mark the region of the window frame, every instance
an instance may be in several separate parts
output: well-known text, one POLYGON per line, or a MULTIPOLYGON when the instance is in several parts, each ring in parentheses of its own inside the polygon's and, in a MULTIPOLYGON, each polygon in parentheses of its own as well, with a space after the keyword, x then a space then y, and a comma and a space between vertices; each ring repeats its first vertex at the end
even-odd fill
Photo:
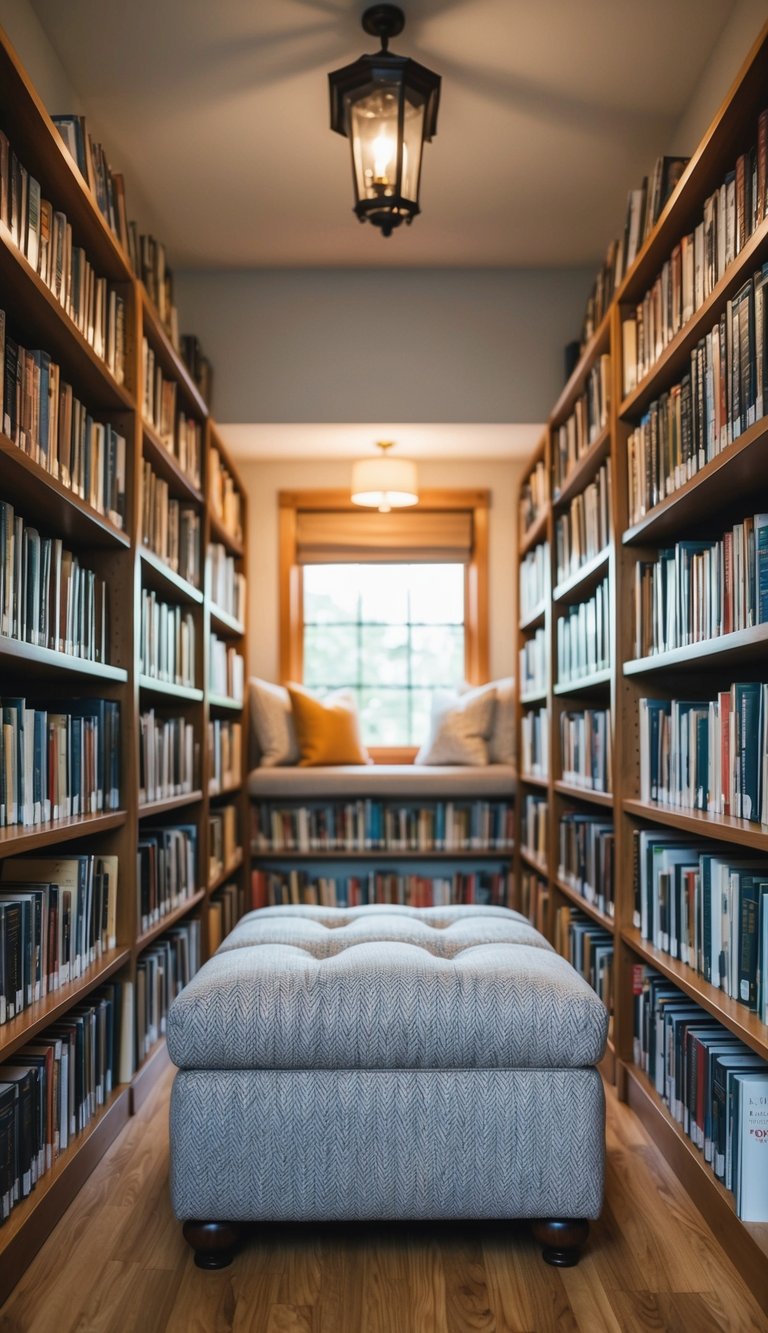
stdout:
MULTIPOLYGON (((279 539, 278 564, 279 586, 279 669, 281 682, 303 682, 303 575, 297 557, 297 514, 304 510, 331 512, 360 511, 360 507, 352 504, 348 491, 317 489, 304 491, 278 491, 279 539)), ((484 489, 432 489, 420 493, 418 512, 457 510, 470 512, 472 520, 472 546, 470 558, 465 567, 465 677, 470 684, 480 684, 487 680, 489 667, 488 585, 488 528, 490 492, 484 489)), ((418 748, 404 747, 368 747, 371 756, 376 763, 412 763, 418 748)))

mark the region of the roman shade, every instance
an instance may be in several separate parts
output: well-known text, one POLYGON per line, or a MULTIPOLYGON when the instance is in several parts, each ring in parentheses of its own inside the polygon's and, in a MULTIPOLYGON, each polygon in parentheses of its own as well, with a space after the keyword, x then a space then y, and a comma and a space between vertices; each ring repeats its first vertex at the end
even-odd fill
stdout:
POLYGON ((296 515, 296 556, 298 564, 339 563, 343 562, 368 563, 469 562, 472 553, 473 531, 472 511, 466 510, 400 512, 387 514, 312 510, 299 510, 296 515))

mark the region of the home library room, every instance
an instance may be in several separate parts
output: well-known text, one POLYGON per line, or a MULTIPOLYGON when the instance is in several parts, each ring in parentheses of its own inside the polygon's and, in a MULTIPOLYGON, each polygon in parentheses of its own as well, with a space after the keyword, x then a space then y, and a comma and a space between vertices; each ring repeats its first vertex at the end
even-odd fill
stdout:
POLYGON ((45 1126, 41 1149, 0 1195, 0 1301, 165 1067, 164 1021, 169 1003, 243 909, 246 880, 243 718, 243 666, 246 640, 245 565, 246 501, 234 466, 216 430, 203 393, 210 370, 192 341, 185 363, 162 249, 127 226, 123 178, 113 177, 78 117, 51 121, 5 38, 0 41, 0 325, 1 359, 0 644, 2 723, 0 730, 0 1114, 5 1147, 17 1100, 26 1126, 37 1109, 45 1126))
POLYGON ((715 120, 590 335, 521 484, 520 600, 521 620, 519 903, 610 1004, 616 1085, 664 1152, 762 1304, 768 1300, 768 1218, 765 1211, 764 1171, 754 1156, 768 1080, 768 811, 765 656, 768 576, 768 396, 764 286, 768 260, 768 37, 763 33, 715 120), (538 695, 521 691, 532 636, 541 632, 538 695))

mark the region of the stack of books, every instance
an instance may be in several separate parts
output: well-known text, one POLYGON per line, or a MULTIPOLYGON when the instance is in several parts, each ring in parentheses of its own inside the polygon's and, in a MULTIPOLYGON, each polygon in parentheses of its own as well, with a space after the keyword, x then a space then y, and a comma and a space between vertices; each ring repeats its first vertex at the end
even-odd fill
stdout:
POLYGON ((587 451, 607 426, 610 403, 611 362, 609 354, 603 354, 590 372, 584 393, 577 400, 573 411, 567 420, 558 427, 553 437, 553 471, 554 497, 556 498, 587 451))
POLYGON ((69 700, 44 707, 20 697, 0 699, 0 828, 18 824, 29 828, 49 821, 118 809, 120 804, 120 703, 102 699, 69 700))
POLYGON ((300 805, 283 805, 276 802, 254 802, 252 806, 252 838, 255 851, 285 852, 388 850, 393 851, 423 851, 508 850, 514 844, 514 808, 511 802, 478 799, 461 801, 401 801, 363 798, 349 801, 317 801, 300 805))
POLYGON ((139 956, 136 967, 136 1065, 140 1065, 165 1033, 168 1011, 172 1002, 200 968, 201 960, 201 922, 194 918, 170 929, 139 956))
POLYGON ((209 781, 209 795, 215 795, 239 784, 242 778, 243 753, 242 748, 242 723, 213 719, 208 723, 209 781))
POLYGON ((152 929, 159 921, 194 895, 198 889, 197 860, 197 830, 195 825, 187 824, 161 828, 142 828, 138 843, 138 882, 139 916, 142 934, 152 929))
POLYGON ((149 803, 164 800, 192 792, 195 788, 195 779, 199 769, 200 754, 192 722, 183 717, 161 717, 151 707, 140 715, 139 764, 139 803, 149 803))
POLYGON ((581 680, 610 667, 610 609, 609 582, 606 577, 599 583, 592 597, 567 608, 557 622, 557 680, 560 685, 576 685, 581 680))
POLYGON ((327 867, 322 870, 275 869, 271 870, 255 869, 252 873, 252 904, 254 908, 277 905, 303 904, 345 908, 377 904, 388 904, 420 908, 460 904, 473 905, 507 905, 509 874, 504 870, 483 869, 455 871, 449 874, 442 869, 428 870, 422 869, 417 873, 399 870, 362 868, 357 872, 344 868, 327 867))
POLYGON ((612 751, 610 710, 603 708, 563 712, 560 718, 562 767, 563 780, 571 784, 602 792, 611 792, 611 757, 612 751))
POLYGON ((557 517, 555 530, 556 546, 557 580, 562 581, 577 573, 586 563, 604 552, 610 540, 611 514, 610 465, 607 461, 600 468, 595 479, 586 486, 584 490, 574 497, 565 513, 557 517))
POLYGON ((141 531, 143 544, 167 564, 171 569, 196 587, 200 587, 201 514, 194 505, 171 498, 168 483, 156 475, 149 462, 145 460, 142 469, 142 494, 141 531))
POLYGON ((160 600, 154 590, 143 589, 142 593, 140 650, 141 672, 146 676, 184 687, 195 687, 196 679, 195 623, 192 612, 177 605, 168 604, 160 600))

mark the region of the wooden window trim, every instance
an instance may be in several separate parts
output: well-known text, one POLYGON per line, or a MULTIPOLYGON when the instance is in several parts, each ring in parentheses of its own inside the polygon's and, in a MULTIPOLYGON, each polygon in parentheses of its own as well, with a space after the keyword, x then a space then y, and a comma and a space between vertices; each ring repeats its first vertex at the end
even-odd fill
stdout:
MULTIPOLYGON (((360 509, 351 502, 347 491, 324 489, 306 491, 282 491, 278 493, 279 517, 279 665, 281 682, 303 680, 303 605, 301 568, 297 561, 297 513, 302 510, 350 512, 360 509)), ((420 493, 419 509, 423 511, 462 510, 472 512, 473 546, 470 559, 465 568, 465 677, 470 684, 481 684, 489 678, 489 659, 488 517, 491 493, 485 489, 433 489, 420 493)), ((376 763, 413 762, 417 747, 371 747, 369 752, 376 763)))

